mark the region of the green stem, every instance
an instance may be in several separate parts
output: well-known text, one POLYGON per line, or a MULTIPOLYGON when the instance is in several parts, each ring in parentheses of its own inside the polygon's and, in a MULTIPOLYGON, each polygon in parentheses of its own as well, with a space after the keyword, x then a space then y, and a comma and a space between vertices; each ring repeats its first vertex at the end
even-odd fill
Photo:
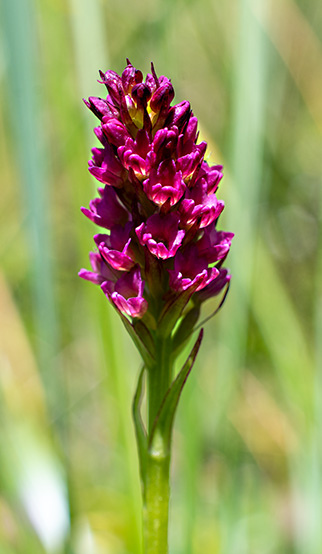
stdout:
POLYGON ((169 488, 169 479, 171 452, 171 437, 176 409, 185 383, 192 368, 202 340, 203 330, 202 328, 197 339, 185 363, 174 380, 172 374, 173 356, 171 339, 155 333, 154 338, 156 357, 156 363, 145 367, 148 375, 148 433, 146 430, 140 414, 144 368, 141 372, 133 402, 133 414, 138 447, 143 493, 144 554, 168 554, 168 521, 170 486, 169 488))
POLYGON ((147 462, 145 488, 143 515, 144 535, 144 554, 168 554, 168 527, 169 495, 170 493, 169 480, 170 454, 164 455, 162 448, 149 453, 147 462))
POLYGON ((155 362, 150 365, 146 363, 140 374, 133 402, 133 415, 138 448, 143 498, 144 554, 168 554, 168 521, 170 489, 169 480, 171 453, 171 438, 176 409, 185 383, 192 368, 202 340, 203 332, 202 328, 185 363, 174 379, 172 374, 174 356, 173 351, 173 340, 168 336, 164 336, 161 328, 153 334, 155 362), (141 416, 141 404, 143 388, 143 377, 146 370, 148 377, 148 393, 147 397, 148 417, 148 424, 146 429, 141 416))
POLYGON ((165 395, 168 390, 172 380, 171 345, 169 338, 161 337, 157 337, 155 341, 156 345, 156 364, 148 368, 148 431, 150 436, 154 423, 155 419, 158 413, 165 395))
MULTIPOLYGON (((154 435, 152 443, 150 442, 147 454, 143 496, 144 554, 168 554, 168 520, 170 488, 169 483, 169 471, 171 454, 165 437, 154 435)), ((158 336, 155 341, 156 347, 156 364, 148 369, 148 440, 151 439, 155 421, 165 396, 171 384, 172 376, 171 346, 169 338, 158 336)))

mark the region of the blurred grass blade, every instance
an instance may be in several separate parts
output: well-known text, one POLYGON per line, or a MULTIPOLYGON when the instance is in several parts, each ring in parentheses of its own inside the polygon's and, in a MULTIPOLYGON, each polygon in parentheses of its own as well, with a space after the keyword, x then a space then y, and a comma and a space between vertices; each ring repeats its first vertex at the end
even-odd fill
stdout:
MULTIPOLYGON (((266 95, 267 56, 265 36, 254 14, 254 0, 240 0, 239 5, 239 39, 235 48, 233 94, 232 100, 233 114, 231 121, 232 136, 229 168, 232 180, 225 219, 227 229, 235 233, 229 263, 233 279, 229 301, 220 318, 221 331, 217 341, 219 354, 217 383, 220 399, 217 410, 217 418, 226 407, 239 371, 244 367, 246 356, 251 292, 253 281, 253 272, 255 249, 255 241, 258 225, 258 211, 260 199, 263 194, 262 183, 262 174, 264 123, 266 95), (232 314, 230 306, 234 306, 232 314)), ((248 538, 245 534, 237 549, 235 533, 228 533, 220 551, 223 554, 245 554, 249 552, 248 538)), ((242 515, 238 511, 242 508, 236 503, 232 506, 227 498, 227 504, 223 502, 221 512, 225 513, 231 529, 237 529, 237 522, 242 515)), ((259 9, 265 10, 267 1, 263 0, 259 9)))
POLYGON ((256 263, 254 278, 253 301, 252 308, 263 337, 267 344, 276 376, 290 408, 297 411, 300 406, 309 422, 312 418, 312 407, 313 353, 311 353, 301 322, 284 286, 279 277, 264 243, 258 239, 256 263), (267 291, 267 283, 269 283, 269 289, 275 292, 272 294, 267 291), (260 277, 265 274, 265 281, 260 277))
POLYGON ((322 99, 321 95, 322 83, 322 49, 321 36, 317 35, 311 23, 294 0, 284 0, 280 2, 276 0, 270 0, 270 9, 264 12, 260 9, 260 2, 254 5, 256 15, 285 63, 288 70, 295 82, 317 127, 322 135, 322 99))
MULTIPOLYGON (((102 3, 98 0, 91 0, 90 4, 87 0, 69 0, 70 12, 70 20, 74 49, 74 58, 77 76, 77 95, 80 101, 84 96, 86 98, 90 95, 96 95, 100 96, 102 93, 102 86, 96 82, 99 77, 99 69, 106 71, 110 66, 110 61, 107 43, 107 37, 103 22, 104 18, 102 8, 102 3)), ((92 148, 93 142, 93 126, 92 119, 84 108, 82 112, 86 123, 89 143, 92 148)))
MULTIPOLYGON (((1 495, 12 507, 17 507, 14 519, 19 528, 17 534, 23 543, 26 552, 55 552, 61 548, 68 533, 69 518, 66 494, 65 473, 48 432, 49 424, 43 387, 38 375, 35 360, 23 325, 6 281, 0 273, 0 385, 1 405, 0 412, 2 432, 0 442, 0 483, 1 495), (36 533, 43 544, 43 548, 33 545, 36 533)), ((0 549, 1 553, 1 526, 0 522, 0 549)))
POLYGON ((30 0, 22 3, 18 0, 3 3, 3 23, 8 69, 8 89, 14 135, 14 147, 17 154, 15 159, 21 179, 22 192, 27 208, 26 231, 28 235, 30 262, 30 283, 32 294, 31 304, 34 317, 37 345, 42 373, 52 410, 59 396, 56 374, 52 371, 51 362, 52 356, 57 350, 57 324, 55 310, 53 281, 52 246, 50 238, 49 185, 46 169, 46 138, 44 134, 45 127, 40 119, 41 94, 36 39, 37 34, 33 4, 30 0))
MULTIPOLYGON (((265 38, 253 13, 253 0, 240 0, 240 14, 239 42, 235 55, 235 71, 232 102, 233 106, 233 116, 231 122, 232 132, 229 169, 231 182, 225 217, 226 227, 235 233, 229 263, 233 280, 226 309, 221 315, 222 328, 219 343, 227 345, 226 359, 220 360, 219 366, 223 368, 221 372, 229 377, 237 369, 243 366, 245 359, 248 325, 255 247, 255 239, 257 232, 259 203, 264 191, 262 185, 262 169, 266 83, 267 56, 265 38), (228 308, 234 304, 234 314, 228 308)), ((266 2, 260 3, 264 10, 266 2)))

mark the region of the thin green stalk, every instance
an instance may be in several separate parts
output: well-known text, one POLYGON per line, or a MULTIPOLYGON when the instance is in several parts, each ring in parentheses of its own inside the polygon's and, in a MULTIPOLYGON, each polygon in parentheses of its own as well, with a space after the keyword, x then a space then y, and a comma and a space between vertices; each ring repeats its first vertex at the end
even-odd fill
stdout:
POLYGON ((156 364, 148 369, 149 390, 148 407, 148 430, 149 446, 146 459, 146 469, 143 496, 144 554, 166 554, 168 550, 168 519, 170 490, 169 481, 169 473, 171 454, 166 436, 159 432, 155 437, 154 429, 156 420, 165 396, 170 386, 172 378, 171 345, 169 337, 157 337, 155 341, 156 347, 156 364))
POLYGON ((159 448, 154 448, 148 454, 147 461, 145 487, 143 513, 144 535, 144 550, 145 554, 168 554, 168 520, 170 489, 169 482, 170 452, 167 452, 165 442, 160 436, 159 448))
POLYGON ((26 240, 30 265, 27 271, 30 275, 30 313, 33 319, 35 344, 51 417, 55 420, 62 410, 61 402, 64 397, 64 390, 57 371, 53 366, 54 355, 58 352, 59 334, 54 296, 55 271, 52 262, 55 257, 53 253, 50 224, 51 218, 50 210, 51 204, 47 166, 46 136, 42 119, 42 82, 40 76, 37 44, 36 15, 31 2, 12 1, 1 4, 4 35, 4 47, 6 48, 8 73, 7 82, 9 107, 11 107, 11 120, 13 131, 15 158, 15 166, 20 173, 21 192, 17 190, 16 194, 23 197, 24 212, 27 217, 22 227, 26 240))
POLYGON ((171 350, 171 343, 169 338, 165 337, 157 337, 155 342, 156 344, 156 363, 148 369, 149 391, 148 411, 149 433, 151 433, 154 423, 154 422, 166 393, 168 391, 171 381, 172 373, 171 350))
POLYGON ((185 363, 174 379, 172 378, 173 358, 173 339, 169 336, 164 336, 161 331, 154 336, 155 348, 155 363, 145 367, 140 373, 138 384, 133 403, 133 415, 139 455, 143 500, 144 554, 168 554, 168 522, 170 489, 169 480, 171 453, 171 439, 175 414, 184 385, 192 368, 202 340, 203 330, 201 329, 197 339, 185 363), (145 369, 148 374, 149 383, 148 396, 148 410, 149 420, 147 433, 142 420, 140 411, 143 388, 143 377, 145 369))

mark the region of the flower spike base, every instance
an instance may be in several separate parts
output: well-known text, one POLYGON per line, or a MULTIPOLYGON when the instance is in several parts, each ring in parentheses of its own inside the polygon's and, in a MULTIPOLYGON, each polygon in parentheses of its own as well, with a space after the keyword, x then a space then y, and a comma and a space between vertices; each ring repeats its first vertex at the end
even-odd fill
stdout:
POLYGON ((101 146, 93 148, 88 170, 102 184, 98 189, 99 196, 91 201, 88 208, 82 208, 83 214, 100 227, 100 232, 94 236, 96 250, 90 253, 91 270, 82 269, 79 274, 82 278, 98 284, 119 315, 141 356, 143 364, 133 402, 133 415, 138 446, 144 510, 143 529, 145 554, 166 554, 168 550, 169 479, 172 432, 175 414, 183 387, 192 368, 201 343, 203 330, 199 335, 182 369, 174 376, 175 360, 197 327, 202 303, 222 293, 221 308, 229 287, 230 275, 223 265, 229 251, 233 234, 216 228, 225 203, 217 199, 216 192, 222 177, 222 165, 209 166, 204 159, 207 143, 198 141, 198 123, 187 101, 172 105, 174 91, 171 81, 165 76, 157 77, 153 64, 147 78, 127 60, 127 65, 121 76, 113 71, 100 72, 101 82, 108 89, 106 98, 91 97, 84 102, 100 121, 94 132, 101 146), (141 403, 145 380, 146 386, 147 422, 145 426, 141 415, 141 403))

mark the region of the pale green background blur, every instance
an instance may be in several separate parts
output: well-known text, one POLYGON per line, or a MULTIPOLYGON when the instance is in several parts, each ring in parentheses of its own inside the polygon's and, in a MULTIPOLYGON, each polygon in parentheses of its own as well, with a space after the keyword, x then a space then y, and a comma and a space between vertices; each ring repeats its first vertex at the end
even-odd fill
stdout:
MULTIPOLYGON (((208 141, 209 162, 225 164, 225 175, 218 194, 227 203, 220 225, 236 234, 228 262, 234 277, 224 309, 206 326, 203 347, 183 395, 176 423, 172 471, 171 554, 319 554, 322 550, 322 289, 321 215, 322 120, 322 2, 301 0, 1 0, 0 75, 1 79, 0 330, 0 554, 140 554, 140 495, 135 443, 131 418, 131 401, 140 364, 139 358, 100 289, 77 278, 78 269, 87 267, 94 227, 80 212, 80 205, 88 205, 97 185, 86 170, 91 147, 96 144, 92 129, 97 122, 82 102, 82 97, 104 94, 104 87, 97 83, 98 69, 123 71, 126 57, 146 74, 153 59, 157 73, 171 77, 178 102, 187 98, 199 119, 202 138, 208 141)), ((216 307, 209 301, 205 316, 216 307)))

